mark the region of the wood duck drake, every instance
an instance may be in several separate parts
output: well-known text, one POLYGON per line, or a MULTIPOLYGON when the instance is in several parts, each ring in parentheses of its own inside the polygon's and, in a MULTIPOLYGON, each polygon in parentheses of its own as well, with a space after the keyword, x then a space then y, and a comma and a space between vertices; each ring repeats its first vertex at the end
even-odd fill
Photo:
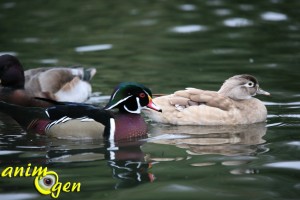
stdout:
POLYGON ((111 140, 115 140, 128 139, 136 137, 145 136, 147 132, 147 126, 144 120, 140 114, 142 109, 148 108, 157 111, 161 111, 161 109, 152 102, 152 94, 150 90, 141 84, 126 82, 118 85, 112 94, 108 103, 103 109, 89 104, 77 103, 62 103, 48 108, 26 107, 10 104, 0 101, 0 111, 14 118, 26 131, 42 135, 46 135, 52 137, 64 139, 96 139, 105 138, 111 140), (115 108, 119 108, 119 112, 111 112, 115 108))
POLYGON ((28 106, 37 106, 36 102, 28 97, 41 97, 59 101, 84 102, 90 95, 92 90, 89 82, 96 72, 96 68, 83 69, 85 68, 66 68, 62 67, 52 68, 40 68, 23 71, 23 66, 17 58, 11 55, 7 54, 0 56, 0 99, 11 103, 28 106))
POLYGON ((153 99, 154 103, 162 108, 163 113, 156 113, 149 111, 144 112, 149 118, 156 122, 180 125, 224 125, 247 124, 262 122, 266 121, 267 115, 267 110, 264 104, 259 100, 253 97, 257 94, 270 95, 268 92, 262 90, 259 86, 259 84, 256 78, 250 75, 245 74, 243 75, 236 75, 226 80, 218 92, 214 91, 209 91, 192 88, 188 88, 184 90, 177 91, 171 95, 161 96, 153 99))

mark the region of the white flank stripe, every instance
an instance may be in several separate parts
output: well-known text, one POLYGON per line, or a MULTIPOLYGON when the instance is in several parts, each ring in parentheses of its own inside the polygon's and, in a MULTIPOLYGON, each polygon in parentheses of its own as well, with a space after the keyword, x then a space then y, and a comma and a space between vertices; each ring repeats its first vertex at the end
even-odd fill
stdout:
POLYGON ((110 160, 114 160, 115 158, 115 152, 113 151, 118 150, 118 147, 115 146, 114 135, 115 137, 115 120, 112 118, 110 118, 110 135, 109 137, 110 147, 106 149, 109 150, 110 154, 110 160))
POLYGON ((66 117, 60 122, 64 123, 72 119, 68 117, 66 117))
POLYGON ((96 121, 94 119, 90 118, 83 118, 79 121, 83 122, 87 122, 96 121))
POLYGON ((52 126, 62 123, 64 123, 70 120, 72 120, 72 118, 66 117, 67 116, 63 117, 58 120, 56 120, 48 124, 45 129, 46 129, 46 132, 48 132, 52 126))
POLYGON ((115 120, 112 118, 110 118, 110 134, 109 138, 110 142, 113 142, 114 141, 115 131, 115 127, 116 129, 115 124, 115 120))

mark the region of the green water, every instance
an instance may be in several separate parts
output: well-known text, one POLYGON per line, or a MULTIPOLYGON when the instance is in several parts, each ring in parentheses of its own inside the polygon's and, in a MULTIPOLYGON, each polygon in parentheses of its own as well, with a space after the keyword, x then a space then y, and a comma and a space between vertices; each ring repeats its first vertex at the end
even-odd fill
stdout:
MULTIPOLYGON (((15 0, 10 1, 2 0, 0 4, 0 53, 9 52, 18 56, 26 69, 44 66, 63 66, 80 65, 97 68, 97 73, 92 82, 93 92, 101 92, 105 96, 110 95, 112 88, 121 81, 134 81, 142 83, 151 88, 154 93, 168 93, 188 87, 217 90, 225 79, 235 74, 248 73, 257 77, 262 88, 273 95, 269 97, 259 97, 266 104, 268 111, 268 120, 266 124, 235 127, 178 127, 149 123, 149 140, 133 141, 128 144, 116 144, 120 150, 109 151, 103 141, 63 141, 28 135, 12 121, 0 115, 0 168, 2 172, 7 166, 43 166, 59 174, 59 182, 81 182, 81 192, 61 192, 59 197, 63 199, 231 199, 300 199, 300 112, 299 74, 300 48, 300 2, 296 0, 228 1, 222 0, 190 1, 170 0, 93 1, 15 0), (191 134, 190 138, 181 138, 187 134, 191 134)), ((17 177, 13 178, 1 177, 0 182, 0 199, 47 199, 51 198, 39 194, 33 184, 34 178, 17 177)))

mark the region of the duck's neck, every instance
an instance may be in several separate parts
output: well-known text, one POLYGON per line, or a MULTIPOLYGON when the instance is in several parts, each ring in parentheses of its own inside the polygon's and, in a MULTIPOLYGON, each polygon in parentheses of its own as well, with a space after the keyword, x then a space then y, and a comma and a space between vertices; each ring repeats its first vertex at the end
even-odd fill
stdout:
POLYGON ((241 101, 251 99, 252 97, 246 92, 242 90, 233 89, 229 87, 224 87, 224 85, 223 85, 218 92, 220 94, 226 97, 228 97, 233 100, 237 101, 241 101))
POLYGON ((115 122, 115 140, 128 139, 139 137, 143 137, 147 135, 147 125, 143 118, 140 114, 135 114, 123 112, 119 112, 114 116, 115 122))

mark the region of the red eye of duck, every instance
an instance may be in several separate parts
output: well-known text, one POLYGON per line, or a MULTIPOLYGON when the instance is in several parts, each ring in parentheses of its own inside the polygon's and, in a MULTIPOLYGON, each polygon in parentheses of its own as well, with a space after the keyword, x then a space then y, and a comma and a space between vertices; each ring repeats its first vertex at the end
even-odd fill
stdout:
POLYGON ((139 96, 141 98, 145 98, 146 94, 145 96, 145 93, 140 93, 139 96))

